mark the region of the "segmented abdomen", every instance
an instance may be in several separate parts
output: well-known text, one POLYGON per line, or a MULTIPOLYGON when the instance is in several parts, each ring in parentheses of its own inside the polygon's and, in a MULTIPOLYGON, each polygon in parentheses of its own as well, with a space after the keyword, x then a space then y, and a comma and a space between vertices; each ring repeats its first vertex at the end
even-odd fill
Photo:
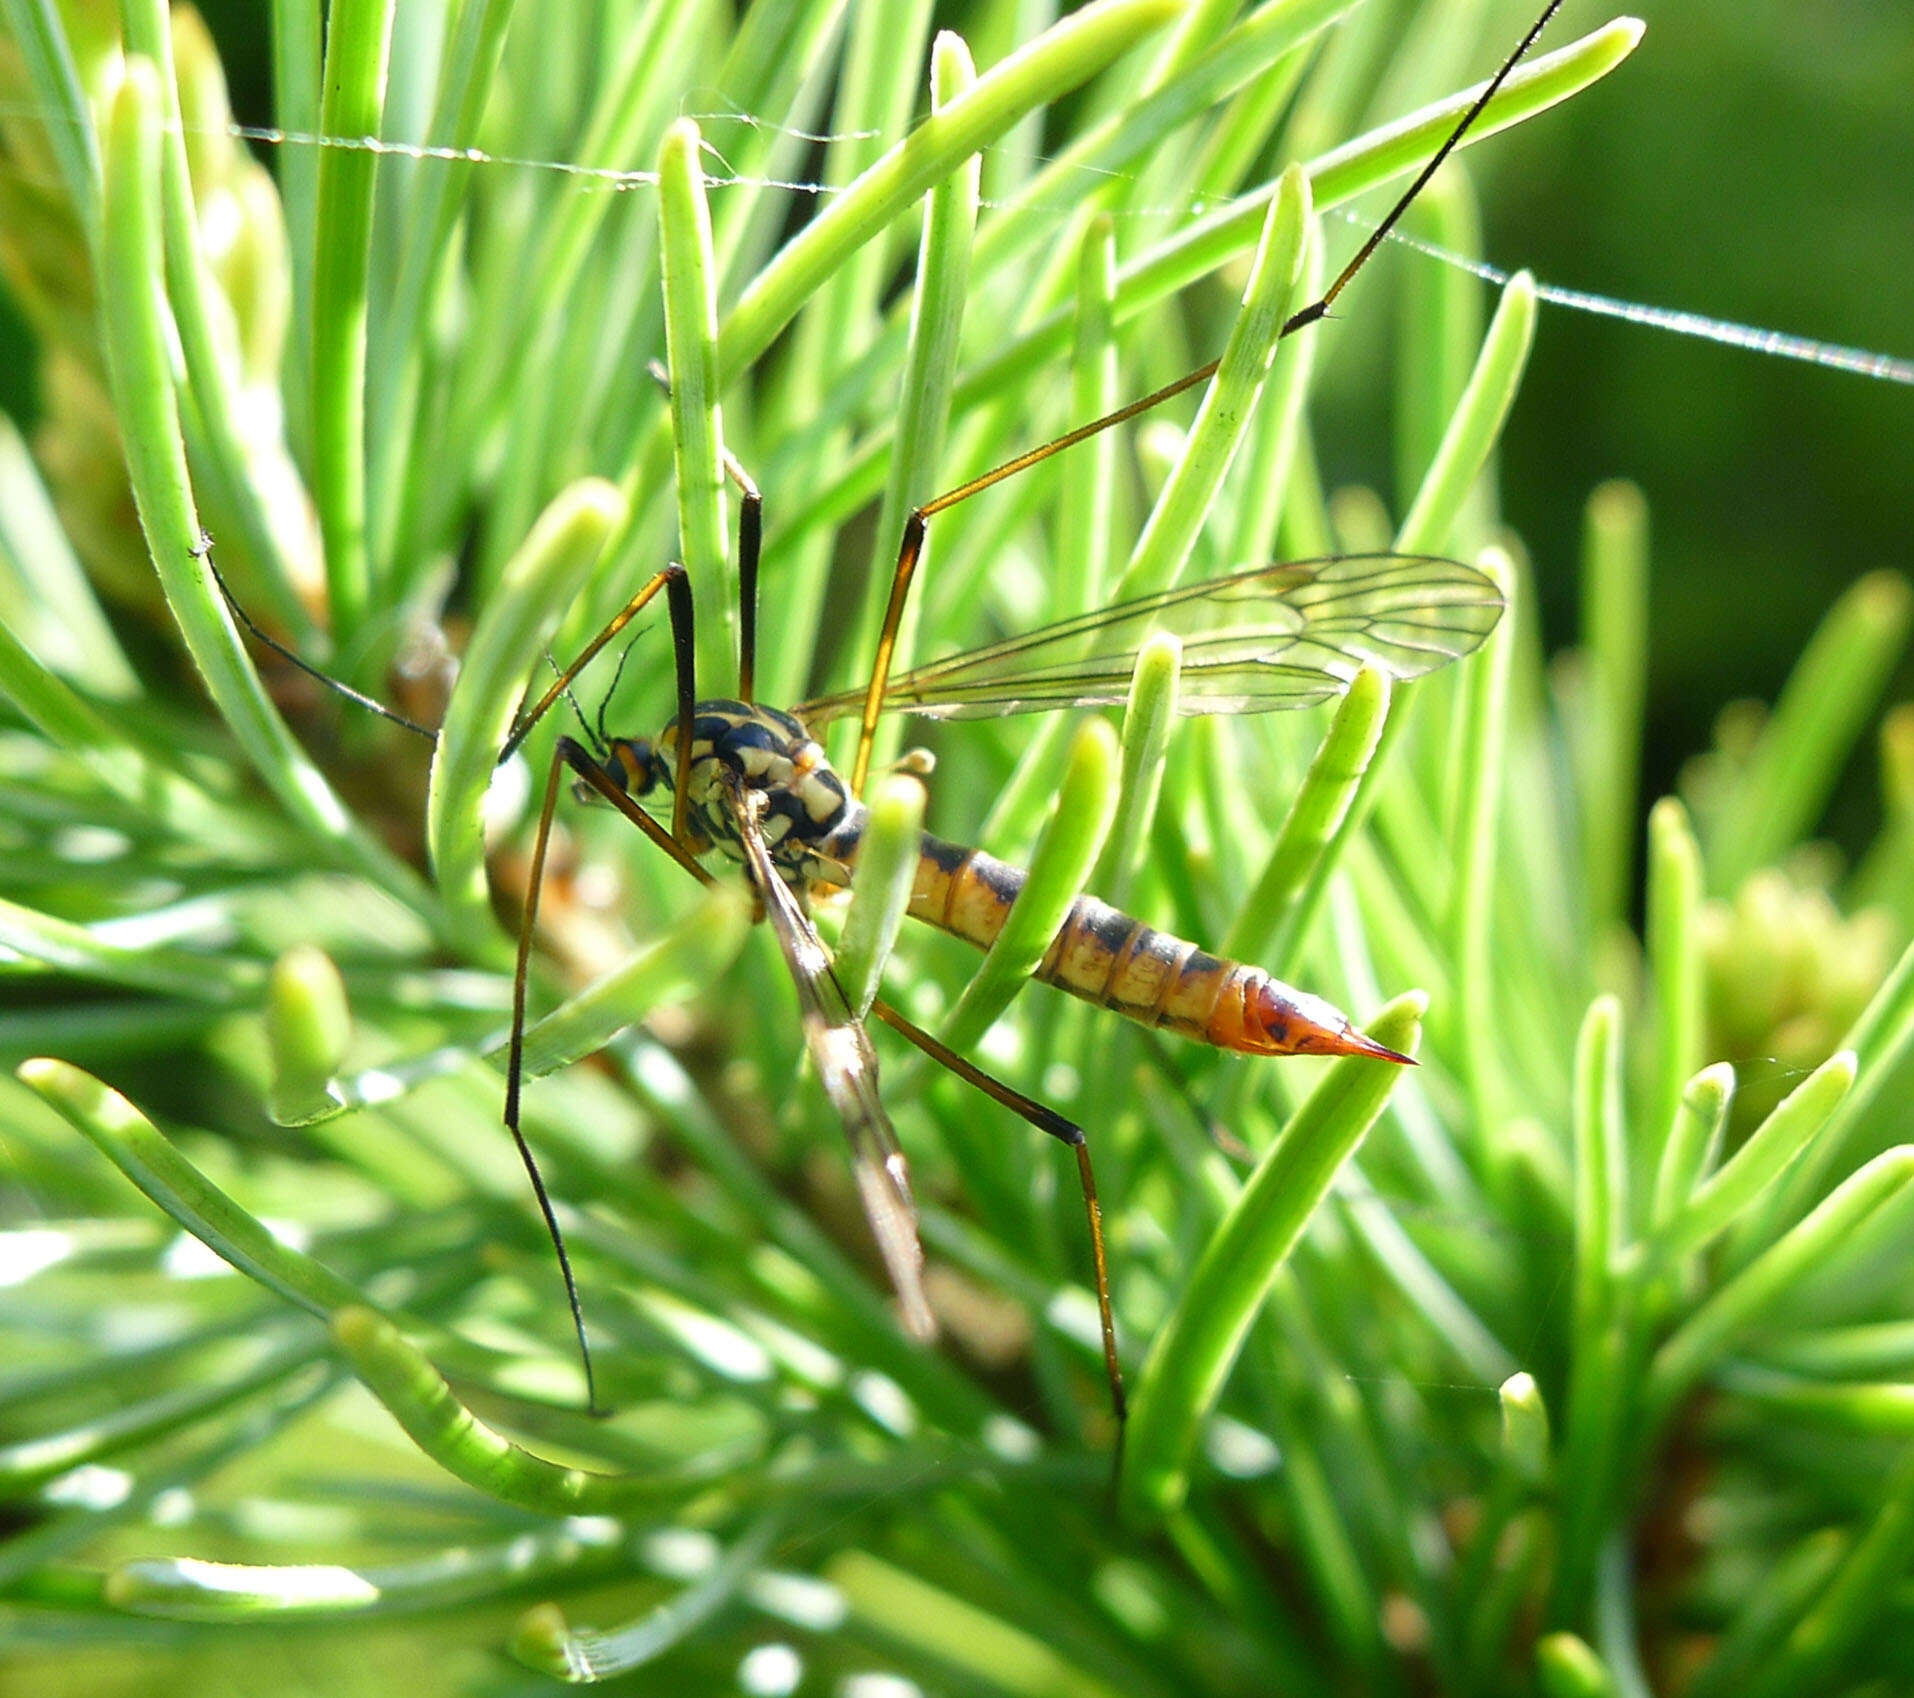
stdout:
MULTIPOLYGON (((1145 1024, 1217 1046, 1259 1054, 1376 1052, 1332 1005, 1277 981, 1261 968, 1227 961, 1153 928, 1093 897, 1078 896, 1033 976, 1145 1024)), ((925 835, 909 909, 912 916, 982 948, 996 940, 1027 873, 986 853, 925 835)))

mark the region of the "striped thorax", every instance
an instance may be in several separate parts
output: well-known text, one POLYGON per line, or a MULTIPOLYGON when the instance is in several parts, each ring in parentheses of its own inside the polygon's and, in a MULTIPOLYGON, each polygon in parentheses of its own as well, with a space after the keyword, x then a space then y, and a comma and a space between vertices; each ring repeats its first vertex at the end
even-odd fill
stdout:
MULTIPOLYGON (((736 773, 746 790, 759 796, 758 825, 778 869, 787 882, 800 889, 810 883, 846 884, 863 828, 864 811, 800 720, 778 709, 729 699, 699 701, 695 712, 686 795, 686 825, 696 851, 715 846, 733 860, 743 861, 744 851, 722 799, 720 772, 736 773)), ((674 720, 653 741, 614 739, 608 768, 637 796, 657 787, 671 791, 676 771, 678 728, 674 720)))

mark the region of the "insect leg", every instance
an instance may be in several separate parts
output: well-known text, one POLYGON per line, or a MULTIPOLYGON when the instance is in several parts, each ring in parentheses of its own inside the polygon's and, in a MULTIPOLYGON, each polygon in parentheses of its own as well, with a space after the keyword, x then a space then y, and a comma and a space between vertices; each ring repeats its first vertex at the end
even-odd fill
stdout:
POLYGON ((934 1060, 1035 1127, 1070 1147, 1075 1155, 1092 1248, 1095 1287, 1107 1378, 1119 1434, 1127 1417, 1127 1402, 1118 1354, 1100 1206, 1087 1138, 1083 1128, 992 1076, 918 1026, 880 999, 873 1002, 869 1012, 934 1060))
MULTIPOLYGON (((662 588, 668 591, 668 605, 677 599, 671 585, 686 580, 685 568, 674 561, 653 576, 558 675, 537 702, 519 712, 498 757, 501 762, 517 750, 541 718, 562 697, 581 672, 637 616, 662 588)), ((674 638, 678 618, 673 610, 674 638)))
POLYGON ((586 1377, 589 1405, 595 1413, 600 1408, 577 1284, 551 1199, 521 1126, 524 1044, 531 945, 560 778, 566 768, 625 816, 690 873, 706 885, 714 881, 684 846, 607 775, 594 755, 569 736, 560 736, 555 743, 537 826, 515 963, 504 1119, 528 1175, 560 1267, 586 1377))
POLYGON ((1320 298, 1290 317, 1280 333, 1284 337, 1326 316, 1335 299, 1385 241, 1436 172, 1449 157, 1518 64, 1524 58, 1561 5, 1562 0, 1548 0, 1539 16, 1446 138, 1320 298))
POLYGON ((256 641, 309 677, 373 713, 430 742, 436 742, 436 732, 415 722, 379 701, 322 671, 265 631, 252 619, 231 589, 213 558, 213 538, 203 530, 191 554, 204 562, 231 614, 256 641))
MULTIPOLYGON (((861 796, 869 768, 877 722, 882 711, 904 608, 922 551, 930 518, 1096 435, 1124 423, 1209 380, 1221 366, 1219 358, 1137 400, 1022 453, 914 509, 905 524, 884 619, 865 696, 851 784, 853 792, 861 796)), ((1385 241, 1434 174, 1464 138, 1560 6, 1562 0, 1549 0, 1537 19, 1393 206, 1320 298, 1288 318, 1278 334, 1278 342, 1325 317, 1335 300, 1385 241)))
POLYGON ((662 826, 607 775, 590 754, 570 738, 560 737, 557 747, 577 778, 615 808, 693 876, 706 886, 716 882, 712 874, 702 867, 681 840, 662 826))
POLYGON ((651 578, 557 678, 533 706, 519 714, 499 756, 500 763, 517 750, 536 723, 564 693, 587 664, 637 616, 662 587, 666 592, 673 640, 677 698, 677 762, 673 817, 673 835, 682 836, 696 696, 695 677, 693 605, 685 567, 673 561, 651 578))
POLYGON ((557 1257, 585 1373, 589 1409, 601 1413, 577 1283, 547 1187, 520 1125, 526 1004, 531 942, 536 920, 545 861, 561 776, 568 764, 584 778, 599 771, 598 762, 568 737, 560 737, 554 747, 536 830, 524 912, 521 921, 514 975, 506 1091, 503 1119, 520 1155, 557 1257))
MULTIPOLYGON (((761 551, 762 523, 762 493, 731 449, 721 443, 724 469, 740 493, 739 546, 740 642, 738 699, 750 704, 754 699, 758 577, 761 551)), ((670 375, 663 361, 654 358, 647 362, 647 373, 669 399, 671 391, 670 375)))
POLYGON ((738 698, 748 704, 754 700, 755 662, 758 602, 758 581, 762 533, 762 495, 757 485, 728 447, 724 449, 724 467, 740 492, 739 545, 740 641, 738 698))

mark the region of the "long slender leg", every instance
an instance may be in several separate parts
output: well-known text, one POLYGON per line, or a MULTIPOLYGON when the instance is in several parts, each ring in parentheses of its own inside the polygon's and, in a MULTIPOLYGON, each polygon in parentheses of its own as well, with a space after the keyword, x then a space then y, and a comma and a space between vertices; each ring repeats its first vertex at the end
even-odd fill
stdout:
POLYGON ((585 1374, 589 1407, 594 1414, 601 1412, 577 1283, 548 1190, 521 1126, 521 1106, 525 1020, 530 953, 549 838, 561 776, 567 764, 577 767, 580 755, 595 773, 598 765, 568 738, 560 738, 553 752, 536 831, 525 909, 521 922, 514 975, 504 1120, 530 1181, 559 1264, 585 1374))
POLYGON ((1118 1354, 1100 1206, 1086 1133, 1080 1126, 987 1073, 880 1000, 872 1002, 870 1012, 935 1061, 1045 1133, 1070 1147, 1075 1154, 1090 1236, 1104 1360, 1119 1436, 1127 1417, 1127 1402, 1118 1354))
POLYGON ((758 602, 758 584, 762 535, 762 492, 728 447, 723 451, 726 470, 740 491, 739 548, 740 643, 738 697, 747 704, 754 700, 758 602))
MULTIPOLYGON (((1086 1135, 1081 1127, 989 1074, 923 1030, 880 999, 872 1003, 870 1012, 931 1058, 1075 1152, 1092 1247, 1095 1282, 1106 1371, 1119 1430, 1127 1416, 1127 1403, 1117 1349, 1101 1211, 1086 1135)), ((575 773, 703 884, 716 882, 680 842, 668 834, 599 768, 587 752, 569 738, 560 738, 554 758, 570 765, 575 773)), ((522 1024, 522 983, 515 991, 513 1084, 522 1024)), ((525 938, 521 938, 521 963, 528 954, 525 938)), ((516 1090, 509 1090, 508 1101, 516 1102, 516 1090)))
POLYGON ((556 679, 532 707, 520 713, 498 758, 501 763, 518 749, 533 727, 565 692, 584 667, 637 616, 662 587, 666 592, 673 639, 678 734, 673 819, 673 836, 683 837, 685 797, 696 703, 693 609, 687 573, 681 564, 673 562, 652 577, 556 679))
POLYGON ((681 843, 685 838, 685 819, 696 706, 694 626, 694 606, 688 579, 681 566, 677 575, 668 585, 668 605, 673 638, 677 712, 672 837, 681 843))
POLYGON ((668 834, 615 782, 593 754, 567 735, 555 741, 538 823, 516 955, 504 1119, 526 1169, 558 1259, 586 1375, 589 1405, 596 1412, 599 1406, 577 1285, 548 1191, 521 1128, 524 1036, 531 948, 560 776, 568 767, 702 881, 709 879, 683 844, 685 797, 695 709, 694 618, 687 573, 675 562, 653 577, 559 679, 528 715, 522 715, 499 759, 504 760, 584 665, 663 587, 666 591, 673 635, 677 701, 677 763, 672 830, 668 834))
POLYGON ((1430 159, 1318 300, 1288 318, 1280 334, 1284 337, 1326 316, 1335 299, 1385 241, 1443 163, 1450 156, 1559 9, 1563 0, 1548 0, 1538 17, 1430 159))
MULTIPOLYGON (((758 586, 762 533, 762 496, 758 487, 729 446, 721 444, 724 468, 740 493, 739 546, 740 638, 738 698, 747 703, 754 701, 758 586)), ((661 359, 648 361, 646 371, 668 398, 671 392, 669 371, 661 359)))
MULTIPOLYGON (((1105 1366, 1119 1432, 1127 1416, 1127 1403, 1117 1350, 1101 1212, 1086 1135, 1081 1127, 990 1075, 906 1018, 881 999, 872 1003, 870 1012, 931 1058, 1075 1152, 1090 1235, 1105 1366)), ((716 882, 680 842, 668 834, 599 768, 587 752, 569 738, 560 738, 553 759, 569 764, 574 772, 703 884, 716 882)), ((529 929, 521 936, 521 970, 515 988, 513 1064, 508 1084, 508 1104, 516 1111, 518 1064, 522 1043, 523 968, 528 956, 529 929)), ((534 857, 535 877, 543 855, 534 857)))
POLYGON ((662 589, 668 589, 672 581, 686 579, 685 567, 673 561, 648 580, 624 606, 557 676, 536 702, 516 715, 509 735, 499 754, 501 762, 517 750, 541 718, 562 697, 585 667, 614 639, 619 635, 662 589))
POLYGON ((615 807, 702 883, 714 882, 683 845, 645 812, 605 771, 593 754, 570 737, 560 736, 554 746, 535 837, 525 909, 520 927, 513 984, 504 1120, 524 1165, 558 1261, 586 1377, 589 1406, 595 1414, 601 1412, 578 1286, 549 1192, 520 1124, 530 954, 560 778, 567 769, 615 807))
MULTIPOLYGON (((1100 1205, 1087 1138, 1080 1126, 994 1077, 929 1034, 880 999, 869 1011, 924 1053, 1043 1132, 1073 1149, 1091 1242, 1103 1353, 1114 1413, 1121 1433, 1128 1410, 1117 1346, 1100 1205)), ((708 885, 715 881, 676 837, 668 833, 601 769, 588 752, 570 738, 560 738, 554 752, 554 772, 561 761, 699 881, 708 885)), ((515 1117, 522 1046, 524 981, 529 955, 530 918, 535 914, 535 894, 521 935, 519 972, 515 981, 512 1058, 508 1084, 508 1114, 515 1117)), ((542 867, 544 834, 549 824, 551 796, 548 786, 546 809, 541 817, 540 840, 532 868, 535 880, 542 867)))
POLYGON ((317 668, 265 631, 252 619, 231 589, 213 558, 213 538, 203 530, 191 553, 204 562, 231 614, 256 641, 309 677, 349 700, 413 734, 435 743, 438 733, 417 723, 383 703, 317 668))
POLYGON ((716 883, 714 876, 701 866, 680 838, 667 831, 601 768, 588 751, 568 737, 560 737, 555 750, 571 767, 576 776, 635 825, 691 875, 706 885, 716 883))
MULTIPOLYGON (((1221 361, 1214 360, 1142 398, 1027 451, 914 509, 906 520, 861 719, 859 741, 851 779, 853 793, 863 794, 878 719, 882 711, 904 608, 932 517, 1094 436, 1123 423, 1208 380, 1216 373, 1221 361)), ((1335 301, 1387 238, 1439 168, 1459 144, 1559 8, 1562 0, 1549 0, 1539 17, 1399 198, 1320 298, 1293 314, 1280 329, 1278 341, 1324 318, 1335 301)))

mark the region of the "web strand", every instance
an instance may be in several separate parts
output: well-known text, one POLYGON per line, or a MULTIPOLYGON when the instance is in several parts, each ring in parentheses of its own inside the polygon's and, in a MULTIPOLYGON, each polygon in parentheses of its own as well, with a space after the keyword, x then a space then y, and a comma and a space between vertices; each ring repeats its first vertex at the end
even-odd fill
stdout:
MULTIPOLYGON (((1651 330, 1906 387, 1914 387, 1914 358, 1832 342, 1783 330, 1750 325, 1694 311, 1629 300, 1567 286, 1537 282, 1537 299, 1556 308, 1647 327, 1651 330)), ((218 126, 177 126, 188 134, 216 134, 264 147, 299 147, 362 152, 381 157, 550 174, 614 193, 657 187, 657 171, 596 166, 571 161, 493 153, 485 149, 291 130, 275 126, 230 123, 218 126)), ((722 169, 706 178, 706 187, 766 189, 823 198, 841 193, 843 186, 802 178, 784 179, 736 173, 709 141, 705 151, 722 169)), ((1510 269, 1468 256, 1396 229, 1385 239, 1500 288, 1515 274, 1510 269)), ((744 112, 723 110, 689 114, 697 118, 789 135, 812 144, 869 139, 869 132, 830 133, 788 129, 744 112)), ((1184 204, 1122 209, 1124 217, 1171 219, 1230 204, 1194 196, 1184 204)), ((987 209, 1027 213, 1074 210, 986 200, 987 209)), ((1334 216, 1360 231, 1374 229, 1358 214, 1343 210, 1334 216)), ((0 113, 30 114, 39 108, 0 101, 0 113)), ((1096 177, 1121 178, 1124 173, 1096 170, 1096 177)))
MULTIPOLYGON (((1549 306, 1643 326, 1664 333, 1914 388, 1914 359, 1664 306, 1538 281, 1536 297, 1549 306)), ((272 146, 300 145, 364 150, 379 155, 546 172, 578 179, 618 192, 657 185, 658 173, 487 153, 483 150, 292 132, 271 127, 229 124, 224 132, 237 139, 272 146)), ((1397 229, 1385 239, 1499 288, 1515 274, 1509 269, 1456 252, 1397 229)), ((724 175, 706 178, 708 188, 749 187, 829 197, 841 188, 813 180, 755 177, 734 173, 726 163, 724 175)), ((1128 208, 1129 217, 1187 216, 1198 205, 1195 200, 1184 207, 1128 208)), ((744 113, 724 112, 699 115, 761 128, 777 128, 744 113)), ((821 143, 847 138, 794 130, 802 140, 821 143)), ((1335 215, 1357 229, 1371 229, 1359 215, 1345 211, 1335 215)), ((707 143, 710 154, 722 162, 722 155, 707 143)), ((1005 210, 1005 203, 986 203, 991 209, 1005 210)), ((847 139, 866 139, 865 132, 855 132, 847 139)), ((1046 210, 1023 205, 1023 212, 1046 210)))
MULTIPOLYGON (((1665 332, 1907 386, 1914 386, 1914 360, 1745 324, 1690 311, 1636 302, 1537 281, 1536 297, 1545 303, 1596 316, 1645 325, 1665 332)), ((1514 275, 1506 269, 1452 251, 1398 230, 1389 239, 1428 257, 1500 288, 1514 275)), ((1347 220, 1360 226, 1360 218, 1347 220)))

